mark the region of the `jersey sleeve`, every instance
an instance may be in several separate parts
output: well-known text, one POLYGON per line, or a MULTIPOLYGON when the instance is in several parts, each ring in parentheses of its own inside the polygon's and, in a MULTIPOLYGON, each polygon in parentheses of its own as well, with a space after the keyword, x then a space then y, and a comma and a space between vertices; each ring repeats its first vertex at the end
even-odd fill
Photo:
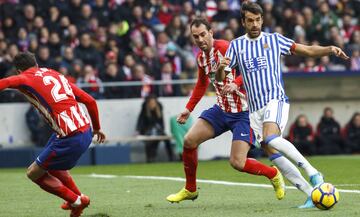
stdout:
POLYGON ((7 88, 17 88, 24 83, 24 78, 22 76, 18 75, 19 76, 11 76, 0 80, 0 91, 1 91, 7 88))
POLYGON ((75 85, 71 83, 69 83, 72 89, 77 101, 82 103, 85 104, 91 119, 93 128, 94 130, 98 130, 102 129, 100 127, 99 115, 97 105, 95 99, 88 94, 86 92, 79 88, 75 85))
POLYGON ((200 67, 198 67, 198 79, 196 84, 194 88, 191 96, 186 106, 187 109, 191 112, 204 95, 210 82, 209 81, 208 77, 205 74, 204 70, 200 67))
POLYGON ((290 55, 292 54, 293 46, 295 46, 295 42, 293 40, 286 37, 280 34, 277 33, 276 32, 279 45, 280 51, 282 55, 290 55))
POLYGON ((231 58, 229 59, 231 60, 229 66, 225 68, 225 71, 229 71, 231 69, 235 68, 238 63, 237 62, 235 47, 235 42, 233 41, 232 40, 225 54, 225 57, 231 58))

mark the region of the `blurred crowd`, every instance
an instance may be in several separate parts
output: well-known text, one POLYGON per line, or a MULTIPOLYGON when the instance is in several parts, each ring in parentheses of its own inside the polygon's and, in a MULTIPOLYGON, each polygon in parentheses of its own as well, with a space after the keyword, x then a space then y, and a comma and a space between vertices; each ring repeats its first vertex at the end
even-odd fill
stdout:
MULTIPOLYGON (((195 57, 198 49, 193 45, 188 25, 194 16, 205 16, 211 21, 215 38, 231 40, 244 34, 240 18, 240 0, 193 0, 187 1, 171 0, 50 0, 0 0, 0 78, 13 74, 14 70, 11 64, 13 57, 20 51, 29 51, 35 53, 40 67, 54 68, 66 76, 71 82, 88 85, 84 89, 97 99, 106 98, 121 98, 144 97, 150 94, 161 96, 188 96, 192 89, 191 85, 173 85, 172 80, 191 79, 197 77, 197 69, 195 57), (139 81, 143 84, 132 88, 124 87, 104 87, 105 82, 117 82, 119 81, 139 81), (156 86, 152 85, 153 80, 162 80, 164 85, 156 86)), ((342 48, 351 58, 350 62, 331 57, 316 59, 293 56, 286 57, 283 62, 283 72, 301 71, 306 72, 317 72, 347 70, 360 70, 360 1, 338 0, 259 0, 264 9, 264 32, 278 32, 300 43, 328 45, 333 44, 342 48)), ((7 101, 7 97, 16 101, 16 94, 10 93, 5 98, 3 93, 0 101, 7 101)))
POLYGON ((299 115, 296 120, 291 126, 288 138, 297 148, 302 153, 308 155, 320 155, 343 154, 349 154, 360 153, 360 113, 358 112, 354 113, 348 123, 342 128, 335 118, 333 109, 329 107, 326 107, 315 130, 308 121, 306 115, 299 115))

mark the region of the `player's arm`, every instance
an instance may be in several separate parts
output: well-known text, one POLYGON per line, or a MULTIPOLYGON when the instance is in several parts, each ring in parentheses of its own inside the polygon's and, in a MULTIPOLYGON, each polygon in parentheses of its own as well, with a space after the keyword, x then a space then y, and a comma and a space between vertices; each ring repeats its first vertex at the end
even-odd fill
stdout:
POLYGON ((236 60, 237 60, 234 46, 234 42, 232 41, 229 46, 225 54, 225 57, 221 59, 216 73, 215 79, 220 82, 224 80, 227 74, 231 72, 231 71, 237 64, 236 60))
POLYGON ((99 117, 98 109, 97 105, 96 100, 84 91, 75 85, 71 83, 69 83, 72 89, 77 101, 82 103, 85 104, 91 119, 93 128, 93 134, 97 136, 97 141, 101 143, 105 141, 106 137, 104 133, 101 131, 99 117))
POLYGON ((1 91, 7 88, 16 88, 23 84, 24 80, 22 76, 12 76, 2 79, 0 79, 0 91, 1 91))
POLYGON ((314 45, 310 46, 297 43, 293 43, 291 50, 293 54, 298 55, 310 57, 315 57, 313 58, 331 55, 334 55, 341 58, 346 60, 349 59, 349 58, 341 48, 334 46, 322 46, 314 45))
POLYGON ((206 91, 209 84, 209 80, 206 76, 204 71, 202 68, 198 67, 198 79, 191 96, 188 102, 184 111, 179 114, 177 118, 177 122, 181 124, 184 124, 197 104, 201 99, 204 95, 206 91))

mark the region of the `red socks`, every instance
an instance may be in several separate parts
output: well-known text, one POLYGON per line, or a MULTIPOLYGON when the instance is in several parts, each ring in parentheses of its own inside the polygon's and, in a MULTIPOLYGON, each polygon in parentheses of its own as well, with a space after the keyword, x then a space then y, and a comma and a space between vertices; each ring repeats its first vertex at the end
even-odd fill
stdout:
POLYGON ((196 172, 198 163, 197 148, 193 149, 189 149, 184 147, 183 150, 183 159, 184 169, 186 177, 186 184, 185 188, 189 191, 191 192, 195 192, 196 190, 196 172))
POLYGON ((81 196, 81 192, 80 191, 76 185, 68 170, 51 170, 47 171, 53 176, 54 176, 60 180, 64 185, 76 194, 80 196, 81 196))
POLYGON ((260 162, 255 159, 251 158, 247 158, 245 165, 242 171, 250 174, 266 176, 267 178, 271 179, 276 176, 277 172, 278 171, 274 168, 266 165, 260 162))
POLYGON ((39 185, 42 189, 63 199, 71 203, 74 203, 77 199, 79 195, 76 194, 64 185, 60 180, 53 176, 47 173, 44 174, 44 175, 35 181, 34 182, 39 185))

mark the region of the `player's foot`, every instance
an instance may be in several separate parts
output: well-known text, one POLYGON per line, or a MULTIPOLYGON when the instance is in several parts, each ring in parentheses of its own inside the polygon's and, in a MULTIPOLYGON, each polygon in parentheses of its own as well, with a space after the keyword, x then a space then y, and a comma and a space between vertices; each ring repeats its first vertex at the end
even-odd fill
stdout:
POLYGON ((193 200, 197 199, 198 195, 198 191, 192 192, 188 191, 187 189, 183 188, 177 193, 169 195, 166 199, 170 202, 173 203, 175 202, 178 203, 184 200, 193 200))
POLYGON ((324 179, 322 174, 320 172, 314 175, 310 176, 310 182, 313 187, 314 187, 320 184, 324 183, 324 179))
POLYGON ((85 208, 89 206, 90 202, 90 198, 88 196, 84 195, 83 194, 80 198, 81 202, 81 204, 75 207, 72 207, 71 205, 71 212, 70 217, 77 217, 81 216, 82 213, 85 208))
POLYGON ((311 197, 308 197, 304 204, 300 206, 297 207, 302 209, 306 208, 314 208, 315 206, 312 201, 311 197))
POLYGON ((71 204, 69 202, 65 201, 61 206, 61 209, 66 210, 70 210, 71 208, 71 204))
POLYGON ((276 194, 276 198, 279 200, 283 199, 285 195, 285 185, 283 177, 281 173, 276 166, 272 166, 277 170, 277 172, 276 176, 271 179, 270 178, 271 183, 273 186, 276 194))
MULTIPOLYGON (((66 210, 70 210, 71 208, 71 203, 66 201, 63 201, 65 202, 61 205, 61 209, 66 210)), ((83 194, 79 195, 81 196, 85 195, 83 194)))

